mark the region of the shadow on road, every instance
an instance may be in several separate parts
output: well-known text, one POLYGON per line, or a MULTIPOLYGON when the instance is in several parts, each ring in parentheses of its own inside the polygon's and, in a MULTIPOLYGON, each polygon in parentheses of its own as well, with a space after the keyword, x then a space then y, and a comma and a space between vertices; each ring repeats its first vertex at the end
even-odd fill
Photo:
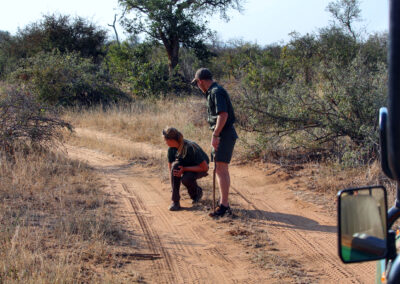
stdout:
POLYGON ((282 213, 276 212, 271 212, 260 210, 251 210, 239 209, 235 210, 237 215, 247 218, 261 220, 265 220, 270 222, 269 226, 279 227, 283 228, 294 229, 298 229, 312 231, 316 231, 332 233, 338 232, 336 226, 321 225, 314 220, 301 216, 293 214, 282 213))

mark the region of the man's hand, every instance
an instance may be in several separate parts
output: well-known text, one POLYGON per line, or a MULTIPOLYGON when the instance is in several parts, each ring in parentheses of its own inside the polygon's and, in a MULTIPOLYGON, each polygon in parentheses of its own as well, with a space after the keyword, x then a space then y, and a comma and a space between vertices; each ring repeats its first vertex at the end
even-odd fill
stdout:
POLYGON ((173 170, 173 175, 177 177, 182 177, 184 170, 183 171, 183 166, 178 166, 178 169, 177 170, 173 170))
POLYGON ((220 137, 219 137, 228 118, 228 113, 226 112, 219 112, 217 118, 216 124, 213 132, 213 136, 211 142, 211 144, 215 151, 216 151, 219 145, 220 139, 220 137))
POLYGON ((219 145, 220 139, 220 137, 217 137, 213 135, 212 137, 211 144, 215 151, 217 151, 219 145))

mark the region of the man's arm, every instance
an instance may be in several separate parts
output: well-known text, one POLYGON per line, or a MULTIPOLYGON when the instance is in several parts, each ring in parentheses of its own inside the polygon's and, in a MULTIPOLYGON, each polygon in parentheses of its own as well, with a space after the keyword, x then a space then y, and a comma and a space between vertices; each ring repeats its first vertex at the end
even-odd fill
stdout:
POLYGON ((184 173, 185 172, 189 171, 192 172, 207 172, 209 168, 207 163, 204 159, 199 165, 186 167, 182 167, 184 173))
POLYGON ((228 113, 226 112, 222 112, 218 113, 218 114, 215 128, 213 132, 213 136, 215 136, 219 137, 220 133, 225 125, 228 118, 228 113))
POLYGON ((228 113, 226 112, 219 112, 217 118, 216 125, 214 129, 212 138, 211 142, 212 146, 215 150, 217 149, 219 144, 220 134, 228 118, 228 113))
POLYGON ((180 177, 182 176, 184 172, 189 172, 187 171, 194 172, 207 172, 209 168, 208 164, 207 163, 204 159, 199 165, 186 167, 180 166, 179 167, 177 170, 174 170, 173 175, 176 176, 180 177))

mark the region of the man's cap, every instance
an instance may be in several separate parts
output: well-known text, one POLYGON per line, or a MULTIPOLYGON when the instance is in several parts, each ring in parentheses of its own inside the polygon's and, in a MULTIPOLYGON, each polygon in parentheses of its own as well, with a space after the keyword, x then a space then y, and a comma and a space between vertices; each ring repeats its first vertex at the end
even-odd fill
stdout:
POLYGON ((196 86, 197 82, 197 80, 212 80, 212 74, 209 69, 205 68, 201 68, 196 71, 195 78, 191 81, 192 86, 196 86))

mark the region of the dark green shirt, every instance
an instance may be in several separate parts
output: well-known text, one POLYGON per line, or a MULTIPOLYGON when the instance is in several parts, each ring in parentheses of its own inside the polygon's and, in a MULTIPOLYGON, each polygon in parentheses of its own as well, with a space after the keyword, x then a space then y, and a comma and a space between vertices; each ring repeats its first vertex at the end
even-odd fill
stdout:
POLYGON ((233 107, 231 101, 227 92, 223 87, 214 82, 206 92, 207 100, 208 118, 208 122, 212 130, 214 129, 216 124, 218 113, 223 112, 228 112, 228 118, 224 127, 222 131, 227 128, 231 128, 235 121, 235 117, 233 107))
POLYGON ((196 166, 200 164, 205 160, 208 165, 209 163, 209 159, 207 155, 201 148, 201 147, 194 142, 185 139, 184 142, 184 147, 185 149, 183 154, 181 157, 178 153, 178 149, 173 147, 169 147, 168 152, 168 162, 171 163, 176 162, 174 161, 179 161, 183 167, 185 167, 196 166), (185 152, 186 149, 186 154, 185 152))

